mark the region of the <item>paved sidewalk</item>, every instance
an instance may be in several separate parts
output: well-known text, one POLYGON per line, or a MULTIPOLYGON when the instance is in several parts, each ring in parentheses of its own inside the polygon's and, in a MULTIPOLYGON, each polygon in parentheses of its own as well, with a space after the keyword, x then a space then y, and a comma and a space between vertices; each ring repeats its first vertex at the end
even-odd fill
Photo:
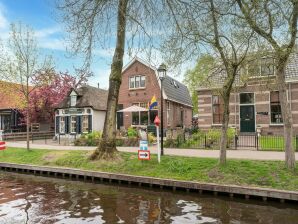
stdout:
MULTIPOLYGON (((238 159, 264 160, 284 160, 285 156, 284 152, 263 151, 243 150, 227 150, 227 158, 238 159)), ((179 149, 165 148, 164 151, 166 155, 171 155, 191 157, 212 158, 219 158, 219 150, 210 150, 188 149, 179 149)), ((31 143, 31 149, 40 149, 63 150, 93 150, 97 147, 70 146, 65 146, 55 145, 31 143)), ((7 142, 7 146, 12 147, 22 148, 26 148, 26 142, 20 142, 7 142)), ((138 148, 136 147, 117 147, 119 151, 124 152, 137 152, 138 148)), ((153 154, 157 154, 157 147, 152 145, 149 149, 153 154)), ((298 153, 295 153, 297 159, 298 157, 298 153)))

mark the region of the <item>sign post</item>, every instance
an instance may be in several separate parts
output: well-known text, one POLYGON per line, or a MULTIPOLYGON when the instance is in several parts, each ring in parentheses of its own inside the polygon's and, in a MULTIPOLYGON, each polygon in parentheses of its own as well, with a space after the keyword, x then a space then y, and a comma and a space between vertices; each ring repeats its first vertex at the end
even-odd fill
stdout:
POLYGON ((150 160, 150 151, 146 150, 138 150, 138 159, 141 160, 150 160))
POLYGON ((154 120, 154 123, 156 127, 157 138, 158 154, 158 162, 160 163, 161 148, 160 148, 159 129, 160 120, 157 115, 154 120))
POLYGON ((140 149, 138 151, 138 159, 141 160, 150 160, 150 151, 148 149, 148 141, 142 140, 140 142, 140 149))

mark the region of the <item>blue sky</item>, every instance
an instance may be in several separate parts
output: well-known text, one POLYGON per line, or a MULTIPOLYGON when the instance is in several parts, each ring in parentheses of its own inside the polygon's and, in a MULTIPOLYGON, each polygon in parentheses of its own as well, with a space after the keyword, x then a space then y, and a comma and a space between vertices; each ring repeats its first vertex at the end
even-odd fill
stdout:
MULTIPOLYGON (((30 26, 35 30, 36 37, 41 51, 44 54, 49 54, 53 55, 55 66, 57 71, 66 71, 73 72, 74 66, 79 67, 84 60, 80 57, 70 57, 70 56, 65 47, 65 33, 63 28, 63 24, 59 24, 54 7, 54 0, 0 0, 0 38, 3 40, 7 39, 9 30, 10 23, 17 22, 21 22, 30 26)), ((103 49, 96 49, 96 54, 94 57, 94 61, 91 66, 94 76, 89 80, 89 84, 95 86, 99 83, 101 88, 108 88, 108 80, 113 50, 103 49)), ((154 60, 153 64, 156 66, 162 62, 162 59, 158 54, 154 60)), ((124 56, 124 65, 132 59, 127 55, 124 56)), ((176 79, 180 80, 183 78, 180 74, 176 79)), ((142 54, 137 56, 142 58, 142 54)))

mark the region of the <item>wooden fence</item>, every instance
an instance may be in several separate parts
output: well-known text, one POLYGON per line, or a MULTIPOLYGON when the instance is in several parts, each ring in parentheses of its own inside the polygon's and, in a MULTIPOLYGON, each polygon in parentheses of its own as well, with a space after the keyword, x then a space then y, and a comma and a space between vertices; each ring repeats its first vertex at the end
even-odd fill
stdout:
MULTIPOLYGON (((33 140, 44 139, 50 139, 54 137, 54 131, 43 131, 39 132, 30 132, 29 134, 30 140, 35 141, 33 140)), ((25 132, 17 132, 13 133, 7 133, 3 134, 3 140, 7 140, 7 141, 11 140, 12 141, 19 141, 26 140, 27 133, 25 132)))

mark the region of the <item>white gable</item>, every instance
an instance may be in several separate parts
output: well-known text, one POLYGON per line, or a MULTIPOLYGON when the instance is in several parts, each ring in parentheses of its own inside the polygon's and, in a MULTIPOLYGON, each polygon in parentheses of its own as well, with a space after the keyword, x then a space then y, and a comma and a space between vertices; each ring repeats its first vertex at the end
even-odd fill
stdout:
POLYGON ((70 96, 77 96, 77 93, 74 91, 73 90, 70 94, 70 96))

